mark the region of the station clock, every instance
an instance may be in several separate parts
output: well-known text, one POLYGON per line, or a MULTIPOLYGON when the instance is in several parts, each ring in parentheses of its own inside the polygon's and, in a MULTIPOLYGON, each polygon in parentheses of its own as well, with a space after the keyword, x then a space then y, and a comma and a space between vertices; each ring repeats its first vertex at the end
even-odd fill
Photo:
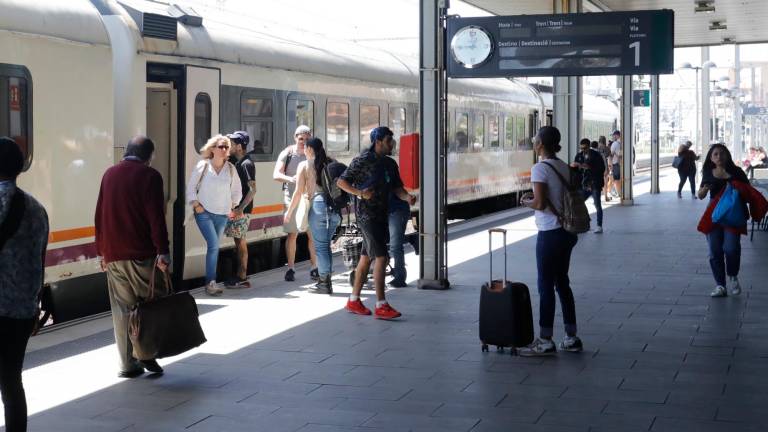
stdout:
POLYGON ((460 29, 456 32, 451 40, 451 53, 454 60, 465 68, 470 69, 478 67, 490 59, 493 52, 493 41, 491 35, 481 27, 472 25, 468 25, 460 29))

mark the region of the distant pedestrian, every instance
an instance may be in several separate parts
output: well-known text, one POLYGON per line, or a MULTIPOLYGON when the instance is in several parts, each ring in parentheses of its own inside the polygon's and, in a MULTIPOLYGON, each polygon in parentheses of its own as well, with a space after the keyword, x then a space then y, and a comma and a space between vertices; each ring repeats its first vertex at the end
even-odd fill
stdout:
POLYGON ((308 224, 312 234, 318 268, 319 277, 317 283, 310 291, 319 294, 333 294, 332 283, 333 260, 331 248, 331 240, 341 220, 341 214, 333 208, 333 199, 323 187, 324 175, 328 186, 340 176, 347 167, 342 164, 334 161, 327 156, 322 141, 318 138, 312 138, 305 144, 304 151, 307 160, 301 162, 298 167, 296 189, 285 215, 285 224, 290 219, 294 218, 294 212, 302 199, 308 200, 308 224))
POLYGON ((748 165, 746 173, 751 179, 754 175, 754 171, 757 167, 757 169, 768 168, 768 155, 764 147, 760 147, 755 149, 749 160, 747 165, 748 165))
POLYGON ((522 199, 523 204, 535 210, 535 221, 538 231, 536 247, 536 256, 538 275, 537 285, 540 297, 540 310, 539 314, 540 336, 530 345, 519 350, 521 356, 543 356, 554 355, 557 350, 552 340, 556 305, 555 294, 556 290, 560 300, 566 335, 560 345, 561 350, 579 353, 583 348, 582 342, 577 335, 575 304, 568 274, 572 249, 578 241, 577 236, 563 229, 558 215, 562 215, 564 186, 557 173, 565 179, 570 178, 570 167, 556 156, 561 149, 560 142, 561 137, 558 128, 546 126, 540 129, 534 139, 534 150, 540 161, 533 166, 531 174, 533 185, 533 192, 525 195, 522 199))
MULTIPOLYGON (((706 235, 709 248, 709 262, 715 281, 717 285, 710 294, 713 297, 724 297, 728 295, 726 288, 726 275, 728 279, 728 283, 732 295, 737 295, 742 292, 738 278, 741 251, 740 240, 740 235, 746 234, 747 201, 741 200, 739 204, 743 206, 742 210, 745 217, 743 225, 735 226, 727 226, 720 224, 713 224, 710 217, 708 227, 703 230, 706 235)), ((740 183, 749 185, 749 181, 745 173, 734 164, 730 152, 724 144, 715 144, 710 147, 703 165, 701 185, 698 192, 698 198, 703 200, 709 195, 710 201, 720 198, 721 193, 730 184, 734 187, 740 183)))
MULTIPOLYGON (((405 233, 408 221, 411 215, 410 210, 412 203, 409 194, 409 200, 405 201, 398 195, 397 190, 393 190, 390 194, 388 202, 389 252, 393 263, 391 274, 392 278, 389 285, 397 288, 407 286, 407 272, 404 255, 405 233)), ((401 177, 399 173, 399 167, 395 160, 388 156, 384 160, 393 185, 403 185, 401 177)))
POLYGON ((621 138, 621 132, 617 130, 613 132, 613 141, 610 146, 611 161, 612 183, 613 190, 608 191, 616 197, 621 195, 622 186, 621 181, 622 180, 621 169, 622 158, 623 154, 621 138))
POLYGON ((228 161, 231 145, 230 139, 222 135, 216 135, 208 140, 206 144, 200 149, 201 160, 197 163, 190 176, 186 191, 186 200, 193 208, 196 223, 207 245, 205 264, 205 289, 207 294, 214 296, 221 295, 223 291, 216 282, 220 240, 231 211, 238 206, 242 198, 242 188, 235 166, 228 161))
POLYGON ((235 277, 226 282, 226 286, 232 288, 250 288, 250 283, 247 279, 248 257, 248 244, 246 239, 248 231, 253 198, 256 192, 255 171, 255 166, 246 149, 250 141, 250 135, 245 131, 238 131, 228 135, 232 146, 230 152, 230 163, 234 164, 239 178, 242 192, 242 198, 238 206, 233 210, 225 228, 225 235, 233 238, 238 258, 238 270, 235 277))
POLYGON ((27 404, 22 379, 22 372, 26 347, 38 317, 38 297, 44 281, 44 261, 49 231, 48 216, 43 206, 34 198, 16 186, 16 180, 24 167, 24 158, 16 142, 6 137, 0 137, 0 288, 0 364, 0 391, 4 408, 6 432, 25 432, 27 427, 27 404))
POLYGON ((696 196, 695 181, 697 168, 696 167, 696 162, 699 158, 691 148, 693 143, 690 141, 685 141, 687 142, 678 148, 678 155, 681 159, 677 169, 680 181, 679 182, 677 193, 678 198, 682 198, 681 192, 686 180, 690 183, 690 188, 692 196, 695 200, 696 196))
POLYGON ((106 271, 115 338, 120 362, 120 377, 131 378, 141 375, 145 369, 155 373, 164 372, 155 360, 138 361, 133 356, 133 349, 128 335, 129 327, 128 316, 133 306, 149 297, 152 274, 155 266, 160 270, 154 277, 159 287, 163 286, 162 272, 166 271, 170 263, 168 235, 165 216, 165 203, 163 181, 161 174, 150 166, 155 147, 151 139, 143 136, 136 136, 127 143, 123 160, 105 172, 102 179, 95 214, 95 231, 96 249, 99 256, 102 270, 106 271))
POLYGON ((606 167, 604 175, 604 198, 606 202, 610 201, 611 197, 609 193, 609 190, 612 184, 611 171, 611 159, 610 148, 607 142, 606 137, 601 135, 598 140, 598 145, 597 150, 603 157, 605 167, 606 167))
MULTIPOLYGON (((296 187, 298 167, 300 163, 307 159, 304 152, 305 144, 311 137, 311 129, 305 125, 301 125, 296 128, 294 135, 294 144, 287 146, 279 155, 273 171, 273 180, 282 183, 284 209, 288 209, 296 187)), ((284 276, 285 281, 295 281, 295 259, 299 229, 295 218, 284 219, 283 230, 287 235, 285 243, 287 263, 288 268, 284 276)), ((319 275, 317 267, 312 235, 311 231, 307 232, 310 259, 311 263, 310 278, 315 281, 319 280, 319 275)))
POLYGON ((389 238, 388 225, 388 206, 390 193, 394 193, 402 200, 412 205, 415 201, 415 197, 407 193, 401 184, 387 169, 387 158, 391 153, 396 143, 393 137, 393 132, 387 127, 381 126, 372 130, 370 136, 372 146, 353 159, 346 171, 342 174, 337 183, 339 187, 349 193, 358 197, 356 208, 356 220, 363 234, 364 252, 355 271, 355 278, 352 294, 347 303, 346 309, 353 313, 370 316, 371 312, 359 298, 364 279, 368 273, 371 259, 374 259, 374 283, 377 297, 375 316, 380 319, 394 319, 402 315, 389 305, 385 297, 385 272, 388 260, 387 242, 389 238))
POLYGON ((597 226, 594 231, 596 233, 603 233, 603 211, 601 203, 601 191, 603 186, 605 167, 602 156, 598 151, 591 148, 589 139, 584 138, 580 142, 580 152, 576 155, 575 160, 572 166, 580 170, 582 175, 582 183, 585 200, 591 196, 596 207, 597 219, 597 226))

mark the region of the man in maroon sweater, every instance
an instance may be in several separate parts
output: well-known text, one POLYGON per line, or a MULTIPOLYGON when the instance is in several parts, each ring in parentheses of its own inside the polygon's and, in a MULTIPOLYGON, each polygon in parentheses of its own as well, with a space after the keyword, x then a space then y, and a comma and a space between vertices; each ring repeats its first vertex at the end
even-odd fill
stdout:
POLYGON ((162 177, 159 172, 149 166, 154 150, 154 144, 148 137, 136 136, 128 143, 123 160, 107 170, 103 176, 95 213, 96 247, 103 270, 107 272, 108 287, 116 342, 120 358, 120 377, 131 378, 144 374, 144 368, 154 373, 162 373, 163 369, 153 360, 138 361, 132 355, 132 347, 128 334, 128 315, 132 306, 148 297, 153 268, 155 264, 160 271, 155 274, 156 287, 163 290, 164 284, 161 272, 166 271, 170 262, 168 237, 164 211, 165 203, 162 177))

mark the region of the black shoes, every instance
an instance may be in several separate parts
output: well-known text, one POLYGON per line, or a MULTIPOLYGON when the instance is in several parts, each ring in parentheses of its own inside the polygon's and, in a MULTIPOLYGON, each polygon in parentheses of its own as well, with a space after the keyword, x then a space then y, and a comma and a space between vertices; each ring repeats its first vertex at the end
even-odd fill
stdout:
POLYGON ((289 268, 286 272, 284 278, 285 281, 290 282, 291 282, 295 280, 295 272, 294 270, 289 268))
POLYGON ((156 362, 157 361, 153 359, 151 360, 147 360, 139 361, 139 364, 144 368, 149 371, 156 374, 160 374, 164 372, 163 368, 156 362))
POLYGON ((311 280, 316 282, 320 280, 320 277, 319 272, 317 268, 314 268, 310 270, 310 276, 311 280))
POLYGON ((407 287, 407 283, 403 280, 393 279, 393 280, 389 282, 389 284, 391 287, 400 288, 407 287))
POLYGON ((329 295, 333 293, 332 286, 331 278, 330 274, 323 277, 318 277, 318 281, 314 287, 310 288, 310 292, 317 294, 327 294, 329 295))
POLYGON ((142 375, 145 372, 143 367, 137 367, 139 368, 128 370, 122 371, 118 373, 118 377, 121 378, 135 378, 142 375))

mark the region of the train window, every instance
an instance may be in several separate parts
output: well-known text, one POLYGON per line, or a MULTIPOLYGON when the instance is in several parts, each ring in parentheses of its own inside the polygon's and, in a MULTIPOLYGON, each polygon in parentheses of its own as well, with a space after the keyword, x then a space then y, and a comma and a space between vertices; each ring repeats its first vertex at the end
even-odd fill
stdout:
POLYGON ((379 106, 373 105, 364 105, 360 104, 360 146, 367 146, 370 142, 370 132, 375 128, 381 125, 380 120, 380 110, 379 106))
POLYGON ((344 152, 349 150, 349 103, 328 102, 326 108, 326 145, 329 152, 344 152))
POLYGON ((269 98, 250 96, 244 93, 241 102, 241 122, 243 130, 247 131, 251 137, 252 141, 250 150, 255 154, 271 154, 273 150, 273 100, 269 98))
POLYGON ((515 148, 515 143, 516 143, 514 135, 515 127, 515 118, 510 115, 505 116, 505 148, 515 148))
POLYGON ((194 143, 195 149, 199 154, 200 150, 211 136, 211 101, 210 96, 206 93, 198 93, 195 98, 194 105, 194 143))
POLYGON ((299 125, 304 125, 308 126, 314 132, 314 101, 310 100, 293 98, 289 98, 287 102, 287 137, 293 137, 296 129, 299 125))
POLYGON ((499 136, 499 116, 490 116, 488 124, 489 128, 488 132, 489 136, 490 147, 495 148, 500 147, 499 136))
POLYGON ((481 151, 484 145, 485 126, 484 122, 485 116, 481 114, 475 114, 473 120, 473 140, 472 151, 481 151))
POLYGON ((528 144, 529 140, 530 141, 526 135, 525 117, 516 117, 516 127, 517 149, 520 150, 527 150, 531 148, 528 144))
POLYGON ((6 136, 12 138, 20 148, 24 158, 24 170, 28 170, 32 157, 31 118, 31 84, 29 74, 26 68, 0 64, 0 136, 6 136))
POLYGON ((457 113, 456 118, 456 127, 454 140, 455 142, 455 147, 457 152, 464 152, 468 151, 468 133, 469 129, 468 125, 469 121, 469 116, 465 113, 457 113))
POLYGON ((394 134, 394 138, 399 141, 401 136, 406 133, 406 108, 390 107, 389 110, 389 126, 394 134))

